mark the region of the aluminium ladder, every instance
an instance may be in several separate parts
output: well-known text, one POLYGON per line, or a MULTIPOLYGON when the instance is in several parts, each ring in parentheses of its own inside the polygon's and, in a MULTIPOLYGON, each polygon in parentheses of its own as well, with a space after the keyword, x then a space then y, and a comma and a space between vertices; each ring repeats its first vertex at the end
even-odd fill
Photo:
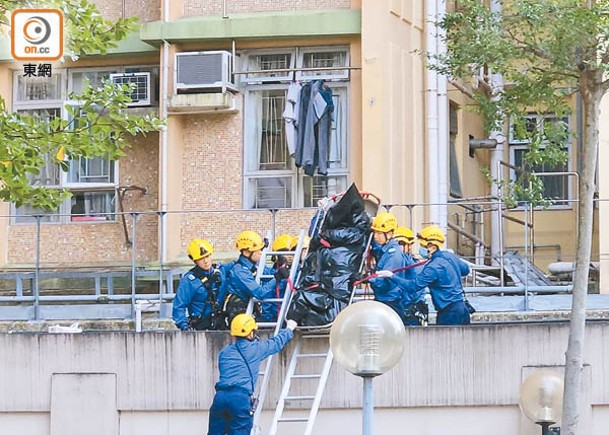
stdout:
MULTIPOLYGON (((295 346, 290 361, 271 425, 270 430, 264 434, 278 435, 280 426, 299 424, 304 427, 302 434, 311 435, 332 365, 333 357, 329 342, 329 332, 332 324, 315 327, 299 327, 299 335, 295 337, 295 346), (293 411, 286 406, 295 403, 300 403, 299 411, 293 411), (308 349, 316 340, 318 351, 312 351, 308 349), (289 416, 284 415, 287 411, 291 411, 289 416), (303 404, 309 404, 308 411, 303 404)), ((258 424, 264 399, 268 386, 272 357, 268 358, 264 375, 260 391, 259 405, 254 416, 254 424, 251 435, 261 435, 261 430, 258 424)), ((381 202, 379 197, 363 192, 362 196, 366 202, 367 211, 369 215, 373 216, 377 213, 381 202), (375 198, 373 202, 370 197, 375 198)), ((275 328, 276 335, 286 316, 292 293, 286 290, 275 328)), ((293 283, 299 271, 295 270, 294 264, 300 256, 305 231, 301 231, 298 245, 290 274, 293 283)), ((315 219, 315 234, 323 224, 328 207, 324 209, 323 215, 317 215, 315 219)), ((347 305, 351 304, 361 289, 353 288, 347 305)), ((367 253, 373 237, 370 233, 363 253, 367 253)), ((362 258, 359 270, 364 270, 366 254, 362 258)), ((336 201, 336 194, 332 201, 336 201)))
MULTIPOLYGON (((273 359, 274 355, 270 355, 265 361, 264 370, 258 375, 263 378, 257 385, 258 406, 254 414, 252 435, 256 435, 260 434, 260 428, 258 423, 263 407, 271 375, 273 359)), ((276 322, 258 322, 259 327, 273 327, 273 336, 277 335, 285 320, 285 318, 291 298, 292 288, 292 284, 287 285, 289 286, 285 290, 283 298, 274 298, 264 299, 264 302, 273 302, 277 303, 281 302, 281 306, 278 313, 278 318, 276 322)), ((300 261, 305 238, 304 231, 300 231, 299 240, 294 253, 289 275, 289 279, 291 283, 295 282, 299 269, 300 261)), ((256 280, 259 284, 262 279, 274 278, 272 275, 264 275, 264 268, 270 255, 285 255, 290 253, 284 251, 278 252, 270 251, 267 247, 263 251, 258 267, 256 276, 256 280)), ((247 309, 248 314, 252 314, 255 301, 251 299, 247 309)))
POLYGON ((301 334, 297 339, 290 361, 271 426, 269 435, 278 435, 279 426, 300 424, 304 428, 302 434, 311 435, 333 361, 333 355, 329 346, 329 333, 320 335, 308 334, 301 334), (319 351, 304 349, 316 341, 322 341, 323 350, 319 351), (285 415, 287 404, 300 403, 300 407, 288 416, 285 415), (303 405, 308 403, 308 409, 303 405), (304 370, 299 368, 304 366, 304 370))

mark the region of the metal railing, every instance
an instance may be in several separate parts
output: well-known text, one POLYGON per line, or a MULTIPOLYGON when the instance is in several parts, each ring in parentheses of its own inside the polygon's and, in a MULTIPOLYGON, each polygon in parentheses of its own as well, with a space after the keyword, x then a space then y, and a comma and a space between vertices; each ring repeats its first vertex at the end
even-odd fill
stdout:
MULTIPOLYGON (((192 238, 212 239, 216 250, 215 257, 222 261, 235 258, 234 238, 242 229, 253 229, 263 234, 270 229, 273 236, 284 233, 298 234, 301 229, 308 228, 316 208, 304 209, 205 210, 171 211, 135 211, 95 214, 109 220, 102 222, 97 220, 86 223, 81 220, 70 222, 71 215, 55 215, 61 223, 45 223, 43 215, 31 215, 32 224, 9 224, 5 258, 9 259, 0 269, 0 318, 39 319, 48 318, 51 309, 59 304, 84 304, 93 316, 105 310, 107 317, 135 318, 139 300, 155 300, 160 308, 158 317, 169 317, 168 309, 180 276, 193 265, 183 253, 181 261, 164 262, 160 253, 167 249, 158 235, 164 220, 170 229, 179 228, 179 241, 173 240, 170 258, 178 258, 192 238), (74 290, 66 289, 67 284, 75 282, 74 290)), ((444 204, 411 203, 383 205, 416 230, 424 225, 425 209, 440 205, 455 209, 455 221, 448 224, 449 239, 460 244, 449 243, 447 247, 479 266, 492 263, 486 242, 485 215, 505 206, 499 199, 483 197, 444 204)), ((484 270, 475 270, 467 283, 466 292, 473 294, 522 294, 527 301, 530 294, 561 293, 570 292, 570 285, 533 286, 528 281, 528 265, 548 258, 533 255, 539 247, 533 244, 525 231, 521 231, 522 242, 516 244, 523 249, 525 281, 508 286, 501 266, 498 279, 490 284, 479 279, 484 270)), ((560 241, 556 260, 574 260, 575 246, 567 246, 560 241)), ((533 225, 528 216, 542 211, 532 209, 525 203, 522 208, 525 226, 533 225)), ((15 216, 0 216, 11 223, 15 216)), ((499 262, 503 266, 503 254, 499 262)))

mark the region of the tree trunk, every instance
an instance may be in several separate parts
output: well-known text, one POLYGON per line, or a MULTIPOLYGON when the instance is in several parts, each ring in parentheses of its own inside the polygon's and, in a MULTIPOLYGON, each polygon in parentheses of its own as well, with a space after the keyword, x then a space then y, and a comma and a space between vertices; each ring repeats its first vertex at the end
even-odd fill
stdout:
POLYGON ((576 266, 573 285, 572 306, 568 345, 566 354, 564 387, 563 412, 561 434, 566 435, 576 435, 579 418, 578 401, 581 385, 583 367, 587 295, 589 267, 591 254, 593 223, 593 197, 595 190, 595 174, 599 142, 598 123, 602 93, 592 73, 589 77, 583 78, 580 88, 584 105, 584 118, 585 126, 582 156, 582 170, 579 181, 579 208, 578 212, 579 224, 577 234, 578 238, 576 256, 576 266))

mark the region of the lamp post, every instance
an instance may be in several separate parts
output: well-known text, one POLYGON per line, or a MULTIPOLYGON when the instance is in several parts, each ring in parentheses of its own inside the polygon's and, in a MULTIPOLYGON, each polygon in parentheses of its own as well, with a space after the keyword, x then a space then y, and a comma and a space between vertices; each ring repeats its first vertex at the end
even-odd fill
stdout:
POLYGON ((549 427, 560 421, 562 409, 563 393, 563 381, 560 375, 551 371, 537 371, 528 376, 521 386, 519 397, 519 407, 528 419, 541 426, 542 430, 542 435, 560 435, 560 427, 551 428, 549 427))
POLYGON ((351 373, 363 378, 363 435, 372 435, 372 429, 374 404, 372 382, 373 378, 384 373, 396 365, 401 358, 404 347, 404 326, 402 321, 395 311, 386 305, 375 301, 363 301, 351 305, 339 313, 334 322, 330 334, 330 345, 336 361, 345 369, 351 373))

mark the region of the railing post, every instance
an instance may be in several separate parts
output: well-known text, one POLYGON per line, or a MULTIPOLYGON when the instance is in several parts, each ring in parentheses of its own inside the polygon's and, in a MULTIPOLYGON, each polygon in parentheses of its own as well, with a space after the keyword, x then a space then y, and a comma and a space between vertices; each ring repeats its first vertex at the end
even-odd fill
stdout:
POLYGON ((36 223, 36 232, 35 263, 35 273, 33 293, 34 293, 34 319, 39 321, 40 317, 40 291, 39 287, 40 273, 40 257, 41 227, 41 223, 42 215, 35 215, 36 223))
POLYGON ((524 217, 525 221, 524 234, 525 267, 524 294, 524 306, 525 312, 529 310, 528 272, 529 272, 529 253, 528 249, 529 241, 529 205, 528 201, 524 201, 524 217))
MULTIPOLYGON (((163 237, 160 237, 159 264, 159 319, 163 318, 162 317, 163 303, 164 285, 165 281, 164 272, 164 256, 163 254, 165 247, 164 245, 165 241, 163 237)), ((159 220, 159 226, 160 234, 163 234, 164 232, 165 217, 166 211, 156 212, 159 220)), ((166 284, 169 285, 169 282, 166 284)))
POLYGON ((270 211, 272 215, 271 230, 271 239, 269 239, 269 242, 272 243, 276 236, 276 216, 278 209, 272 208, 268 210, 270 211))
POLYGON ((132 243, 131 247, 132 251, 131 279, 131 294, 132 314, 132 318, 135 318, 136 314, 136 260, 137 240, 136 235, 137 219, 139 215, 137 212, 131 212, 132 220, 132 243))

